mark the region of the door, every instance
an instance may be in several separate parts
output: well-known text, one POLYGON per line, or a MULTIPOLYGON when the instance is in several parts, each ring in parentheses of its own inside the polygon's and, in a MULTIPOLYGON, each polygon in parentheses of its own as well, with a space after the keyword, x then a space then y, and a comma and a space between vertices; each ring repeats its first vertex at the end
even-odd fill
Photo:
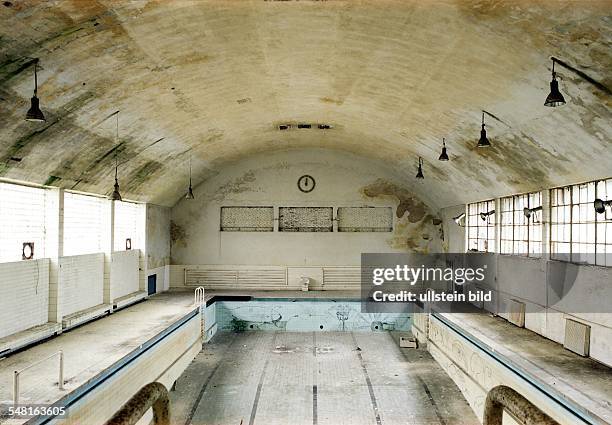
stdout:
POLYGON ((155 274, 153 275, 149 275, 148 278, 148 295, 152 295, 156 293, 156 279, 157 275, 155 274))

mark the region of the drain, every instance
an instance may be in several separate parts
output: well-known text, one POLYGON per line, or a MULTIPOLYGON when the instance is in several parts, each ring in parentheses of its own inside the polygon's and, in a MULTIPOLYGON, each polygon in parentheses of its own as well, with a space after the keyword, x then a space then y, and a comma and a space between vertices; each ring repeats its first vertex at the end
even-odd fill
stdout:
POLYGON ((382 322, 379 321, 375 321, 371 323, 371 330, 374 331, 381 331, 383 330, 383 326, 382 322))

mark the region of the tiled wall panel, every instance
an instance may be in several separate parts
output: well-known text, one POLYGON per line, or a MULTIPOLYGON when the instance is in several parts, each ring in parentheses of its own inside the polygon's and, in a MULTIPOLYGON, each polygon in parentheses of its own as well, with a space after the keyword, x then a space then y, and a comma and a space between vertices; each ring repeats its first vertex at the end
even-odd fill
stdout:
POLYGON ((10 335, 47 322, 48 318, 49 288, 49 259, 4 263, 0 263, 0 338, 10 335))
POLYGON ((104 254, 102 253, 64 257, 60 258, 59 263, 60 267, 59 276, 61 310, 63 316, 69 315, 95 306, 103 303, 104 261, 104 254))

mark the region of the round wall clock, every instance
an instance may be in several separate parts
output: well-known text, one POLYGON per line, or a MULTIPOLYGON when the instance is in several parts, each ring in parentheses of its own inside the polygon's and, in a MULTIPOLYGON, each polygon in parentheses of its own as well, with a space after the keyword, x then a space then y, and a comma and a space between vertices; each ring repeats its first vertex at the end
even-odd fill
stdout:
POLYGON ((304 175, 299 178, 297 183, 299 190, 305 193, 308 193, 314 190, 316 184, 314 179, 312 176, 308 175, 304 175))

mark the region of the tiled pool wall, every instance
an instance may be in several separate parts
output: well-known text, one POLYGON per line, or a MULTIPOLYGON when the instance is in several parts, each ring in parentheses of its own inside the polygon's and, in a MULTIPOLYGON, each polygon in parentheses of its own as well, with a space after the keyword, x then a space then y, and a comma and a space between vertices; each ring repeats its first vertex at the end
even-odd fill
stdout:
POLYGON ((378 332, 392 330, 408 331, 411 326, 411 317, 409 313, 362 313, 360 300, 282 299, 254 299, 249 301, 218 301, 208 307, 206 316, 207 320, 208 338, 212 337, 217 330, 232 331, 240 330, 249 331, 356 331, 378 332))

